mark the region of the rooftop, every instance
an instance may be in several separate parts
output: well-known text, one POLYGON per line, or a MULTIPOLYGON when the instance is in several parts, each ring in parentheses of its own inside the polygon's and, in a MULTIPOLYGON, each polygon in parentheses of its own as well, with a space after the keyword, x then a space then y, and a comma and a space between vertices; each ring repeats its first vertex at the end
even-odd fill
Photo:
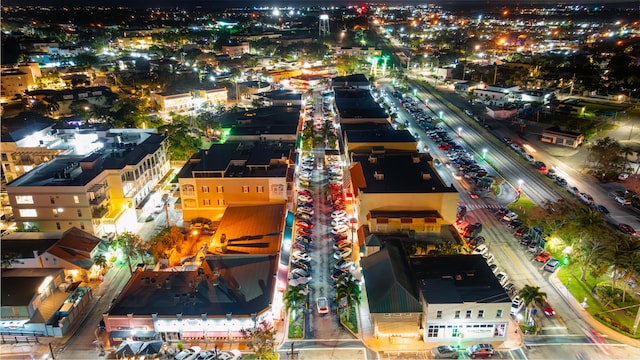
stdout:
POLYGON ((139 143, 122 141, 124 134, 111 134, 104 138, 98 139, 92 142, 93 146, 99 150, 88 155, 79 155, 59 156, 52 160, 19 177, 7 185, 8 187, 27 186, 85 186, 104 170, 119 170, 128 165, 136 165, 148 155, 154 153, 161 147, 165 137, 161 135, 152 133, 139 133, 144 135, 140 140, 145 139, 139 143), (84 166, 85 163, 90 165, 84 166))
POLYGON ((252 143, 228 142, 223 144, 214 144, 207 150, 202 150, 192 156, 190 160, 179 172, 178 178, 207 177, 285 177, 287 172, 286 160, 290 158, 291 152, 295 150, 295 144, 291 142, 258 142, 252 143))
POLYGON ((298 101, 298 102, 302 100, 302 95, 299 91, 285 90, 277 90, 258 94, 261 96, 273 100, 287 100, 298 101))
POLYGON ((253 135, 258 136, 265 134, 274 135, 280 134, 294 136, 297 132, 301 109, 299 104, 292 106, 271 106, 253 109, 246 111, 225 114, 220 117, 220 123, 223 128, 231 128, 229 136, 253 135))
POLYGON ((384 143, 387 142, 405 142, 416 143, 415 139, 408 130, 395 130, 389 126, 390 127, 371 129, 370 128, 364 129, 361 128, 345 129, 346 139, 347 143, 366 142, 384 143))
POLYGON ((428 157, 418 153, 385 151, 384 153, 375 154, 367 153, 353 154, 352 160, 360 164, 365 183, 364 185, 358 184, 360 191, 367 193, 433 193, 454 192, 458 191, 452 186, 446 186, 428 163, 428 157))
POLYGON ((369 90, 353 88, 335 88, 335 103, 341 118, 372 118, 387 119, 389 116, 385 110, 373 99, 369 90))
POLYGON ((482 303, 511 302, 510 298, 489 267, 482 255, 450 255, 448 256, 420 257, 413 257, 409 259, 410 265, 426 302, 432 304, 450 304, 471 302, 482 303))
MULTIPOLYGON (((332 81, 333 84, 340 84, 340 85, 344 84, 348 86, 350 82, 351 83, 353 84, 358 83, 369 83, 369 81, 365 75, 361 73, 359 74, 352 74, 344 76, 338 76, 333 78, 332 81)), ((366 48, 360 48, 363 49, 368 49, 366 48)), ((344 48, 342 49, 346 49, 348 48, 344 48)))

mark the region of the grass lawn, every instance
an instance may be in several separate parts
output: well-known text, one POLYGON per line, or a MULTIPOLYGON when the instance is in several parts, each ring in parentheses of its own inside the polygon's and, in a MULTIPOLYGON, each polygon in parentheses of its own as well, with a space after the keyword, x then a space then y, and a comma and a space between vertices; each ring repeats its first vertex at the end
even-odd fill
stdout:
POLYGON ((304 314, 300 311, 297 315, 296 321, 293 320, 293 316, 289 316, 288 337, 290 339, 299 339, 303 337, 304 318, 304 314))
POLYGON ((519 199, 515 202, 509 205, 508 208, 513 211, 517 213, 519 218, 526 224, 528 223, 528 217, 527 212, 536 207, 537 205, 523 193, 522 193, 519 199))
POLYGON ((640 334, 634 336, 619 329, 610 324, 614 322, 618 322, 629 329, 633 328, 634 317, 625 316, 620 312, 607 311, 612 307, 606 308, 595 298, 591 295, 591 289, 598 284, 602 282, 611 283, 610 279, 605 275, 594 277, 587 272, 584 282, 580 281, 581 270, 577 264, 570 264, 562 267, 558 271, 558 277, 566 287, 568 283, 568 289, 575 299, 581 302, 586 298, 587 307, 586 311, 597 319, 603 324, 630 337, 640 338, 640 334), (593 316, 598 313, 604 319, 593 316))
POLYGON ((359 333, 358 332, 357 318, 355 306, 354 308, 349 309, 349 319, 347 319, 347 311, 341 311, 340 315, 341 323, 348 328, 355 334, 359 333))

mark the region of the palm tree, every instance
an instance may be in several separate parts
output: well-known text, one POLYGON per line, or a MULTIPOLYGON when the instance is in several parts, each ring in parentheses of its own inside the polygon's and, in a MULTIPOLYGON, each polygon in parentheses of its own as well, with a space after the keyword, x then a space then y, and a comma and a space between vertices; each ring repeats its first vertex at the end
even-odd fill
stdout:
POLYGON ((525 319, 528 320, 532 306, 531 305, 535 303, 542 304, 546 296, 545 292, 540 291, 540 288, 535 286, 525 285, 518 293, 519 297, 523 300, 527 310, 525 319))
POLYGON ((103 269, 105 268, 107 264, 107 260, 105 256, 102 254, 97 254, 93 259, 95 265, 99 266, 103 269))
POLYGON ((346 303, 347 307, 347 320, 350 320, 350 311, 352 307, 360 305, 361 299, 361 291, 360 287, 358 283, 349 272, 348 274, 342 276, 338 279, 336 293, 336 298, 339 304, 343 299, 346 303))
POLYGON ((141 255, 143 251, 142 242, 140 236, 136 234, 128 232, 124 232, 111 242, 111 247, 116 248, 120 248, 122 252, 125 256, 129 267, 130 272, 133 273, 133 269, 131 259, 132 258, 134 259, 141 255))
MULTIPOLYGON (((616 286, 616 284, 619 279, 624 277, 625 279, 629 278, 632 274, 640 269, 640 243, 640 239, 634 237, 624 236, 618 236, 620 237, 608 243, 603 254, 604 260, 608 262, 612 271, 612 291, 616 286)), ((623 303, 626 295, 626 285, 623 285, 623 303)))
POLYGON ((291 313, 295 321, 296 315, 296 311, 304 302, 306 298, 305 290, 301 284, 296 286, 289 286, 284 296, 284 302, 286 311, 291 313))

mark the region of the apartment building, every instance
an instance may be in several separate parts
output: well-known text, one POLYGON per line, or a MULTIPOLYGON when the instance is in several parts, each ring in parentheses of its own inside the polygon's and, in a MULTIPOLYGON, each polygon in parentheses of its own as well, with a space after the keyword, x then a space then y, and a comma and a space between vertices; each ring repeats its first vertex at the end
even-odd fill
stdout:
POLYGON ((2 79, 0 83, 0 103, 9 103, 17 96, 22 96, 26 91, 35 89, 36 83, 36 79, 42 76, 38 63, 32 62, 12 68, 2 69, 1 75, 2 79))
POLYGON ((110 129, 104 138, 94 134, 91 143, 94 149, 89 153, 74 152, 68 155, 59 156, 10 182, 6 188, 18 228, 31 229, 46 232, 63 232, 73 226, 99 236, 114 232, 121 232, 133 229, 139 212, 143 211, 142 206, 155 187, 170 169, 166 138, 152 130, 126 129, 110 129))

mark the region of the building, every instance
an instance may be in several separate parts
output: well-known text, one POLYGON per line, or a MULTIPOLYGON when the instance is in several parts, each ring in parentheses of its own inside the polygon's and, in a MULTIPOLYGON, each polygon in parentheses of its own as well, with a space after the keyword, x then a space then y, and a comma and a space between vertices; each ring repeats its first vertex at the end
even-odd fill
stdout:
POLYGON ((564 146, 575 148, 579 146, 583 143, 585 139, 583 135, 579 133, 575 132, 562 130, 557 127, 552 127, 544 130, 541 137, 541 141, 547 143, 564 146))
POLYGON ((364 74, 349 74, 351 75, 333 77, 331 84, 334 89, 339 88, 353 88, 369 90, 371 87, 371 83, 364 74))
POLYGON ((364 60, 371 57, 378 57, 382 56, 382 50, 378 49, 374 47, 342 47, 338 46, 334 48, 336 56, 352 56, 364 60))
POLYGON ((450 255, 433 257, 413 257, 409 259, 411 269, 418 283, 420 301, 423 307, 422 336, 425 342, 438 341, 455 341, 462 338, 466 341, 472 339, 483 342, 494 341, 505 341, 510 319, 511 299, 495 276, 484 258, 480 255, 450 255))
POLYGON ((373 98, 369 90, 358 88, 335 88, 335 102, 339 118, 341 125, 362 124, 370 123, 379 124, 389 124, 390 120, 390 116, 373 98))
POLYGON ((267 106, 284 106, 288 107, 295 106, 302 106, 302 93, 297 91, 285 90, 273 90, 275 91, 264 92, 257 95, 252 96, 252 98, 260 99, 264 101, 267 106))
POLYGON ((552 91, 542 90, 535 90, 533 91, 523 91, 515 93, 516 100, 518 100, 527 103, 549 104, 556 94, 552 91))
POLYGON ((226 140, 237 142, 259 142, 264 141, 287 142, 295 142, 297 139, 297 134, 300 121, 301 111, 301 106, 266 106, 268 107, 256 108, 246 111, 223 114, 220 118, 220 121, 226 140))
POLYGON ((150 95, 151 101, 158 105, 161 111, 170 112, 180 112, 192 110, 200 108, 204 106, 213 106, 221 104, 226 104, 228 96, 228 92, 226 88, 215 88, 217 89, 195 90, 187 92, 174 92, 152 93, 150 95))
POLYGON ((167 341, 173 340, 232 339, 243 338, 240 329, 252 327, 264 320, 271 322, 279 316, 281 299, 275 300, 277 290, 279 256, 285 223, 285 203, 250 206, 228 207, 213 238, 207 240, 193 261, 164 271, 139 271, 134 274, 103 318, 112 342, 119 342, 130 337, 140 339, 157 338, 167 341))
POLYGON ((353 151, 348 155, 351 160, 350 176, 353 186, 353 194, 359 211, 358 224, 366 224, 372 232, 411 231, 425 233, 440 233, 442 228, 455 222, 457 205, 459 197, 457 190, 452 186, 446 186, 430 165, 431 157, 427 154, 406 151, 388 150, 381 147, 365 151, 353 151))
MULTIPOLYGON (((60 138, 55 134, 54 123, 46 118, 40 119, 28 122, 14 131, 4 132, 1 137, 0 157, 2 165, 2 171, 5 181, 9 182, 30 171, 38 166, 51 160, 68 150, 67 143, 63 143, 60 138)), ((5 118, 5 125, 9 122, 5 118)))
POLYGON ((302 75, 302 69, 290 69, 288 70, 272 70, 268 72, 267 79, 272 83, 276 84, 281 82, 281 81, 296 77, 302 75))
POLYGON ((518 111, 516 107, 507 107, 493 106, 489 105, 485 107, 487 116, 496 119, 504 120, 505 119, 516 119, 518 111))
POLYGON ((185 223, 195 218, 203 217, 217 222, 229 206, 264 204, 283 204, 289 199, 293 180, 293 159, 295 159, 295 142, 257 142, 253 143, 235 142, 227 142, 223 144, 214 144, 207 150, 202 150, 191 158, 178 174, 178 179, 183 217, 185 223))
POLYGON ((408 130, 395 130, 388 125, 375 128, 365 127, 358 125, 345 127, 343 133, 345 148, 345 153, 356 153, 360 151, 371 151, 376 148, 383 149, 409 151, 416 151, 416 143, 415 139, 408 130))
POLYGON ((88 307, 95 305, 90 287, 79 287, 80 282, 69 282, 63 269, 49 268, 16 268, 14 269, 3 269, 0 276, 1 304, 2 319, 0 319, 0 330, 4 336, 39 336, 62 337, 72 329, 72 325, 85 320, 84 313, 88 307))
POLYGON ((470 81, 459 81, 454 84, 454 91, 457 93, 467 93, 484 86, 483 83, 481 83, 470 81))
POLYGON ((156 43, 153 40, 152 36, 137 36, 127 37, 125 33, 125 37, 118 37, 116 40, 116 46, 120 49, 133 49, 142 50, 147 49, 156 43))
POLYGON ((170 170, 166 138, 149 130, 127 129, 110 129, 105 137, 99 137, 97 132, 81 134, 86 146, 76 149, 68 155, 59 156, 10 182, 6 188, 18 228, 49 232, 63 232, 72 227, 76 227, 99 236, 114 232, 122 232, 133 228, 137 218, 144 212, 149 198, 154 195, 154 191, 170 170))
POLYGON ((242 42, 233 42, 229 44, 222 45, 222 53, 227 55, 232 58, 236 57, 240 57, 244 54, 248 54, 250 51, 250 44, 247 40, 242 42))
POLYGON ((555 107, 555 111, 563 114, 577 116, 584 116, 586 110, 586 106, 582 103, 581 103, 579 99, 567 99, 562 101, 555 107))
POLYGON ((48 90, 50 89, 27 91, 25 93, 25 98, 30 104, 34 104, 35 102, 44 100, 50 103, 56 103, 58 107, 53 113, 53 116, 69 116, 73 115, 73 111, 71 107, 71 103, 78 101, 86 101, 91 104, 98 106, 105 107, 114 99, 118 96, 112 93, 108 87, 101 86, 95 87, 80 87, 72 89, 56 90, 48 90))
POLYGON ((32 62, 25 65, 21 65, 15 68, 3 69, 1 73, 2 80, 0 83, 0 103, 8 103, 13 101, 18 96, 22 96, 26 91, 33 90, 36 85, 36 79, 42 76, 38 63, 32 62))
POLYGON ((494 90, 486 89, 474 89, 473 94, 478 100, 484 104, 489 105, 494 105, 498 106, 503 105, 507 102, 509 98, 509 94, 504 92, 494 90))
POLYGON ((82 281, 87 281, 98 278, 100 269, 94 266, 93 258, 100 252, 104 251, 106 247, 101 246, 101 240, 94 236, 77 228, 73 227, 64 232, 49 233, 39 232, 15 232, 4 236, 0 242, 1 251, 4 256, 12 259, 11 268, 32 269, 64 269, 65 280, 69 282, 82 281))
POLYGON ((464 255, 407 257, 403 250, 401 237, 392 234, 379 237, 385 239, 380 250, 362 259, 362 267, 374 335, 379 338, 388 338, 391 342, 395 338, 420 338, 427 342, 449 342, 472 339, 479 342, 505 341, 510 317, 511 300, 496 278, 481 255, 464 255))

